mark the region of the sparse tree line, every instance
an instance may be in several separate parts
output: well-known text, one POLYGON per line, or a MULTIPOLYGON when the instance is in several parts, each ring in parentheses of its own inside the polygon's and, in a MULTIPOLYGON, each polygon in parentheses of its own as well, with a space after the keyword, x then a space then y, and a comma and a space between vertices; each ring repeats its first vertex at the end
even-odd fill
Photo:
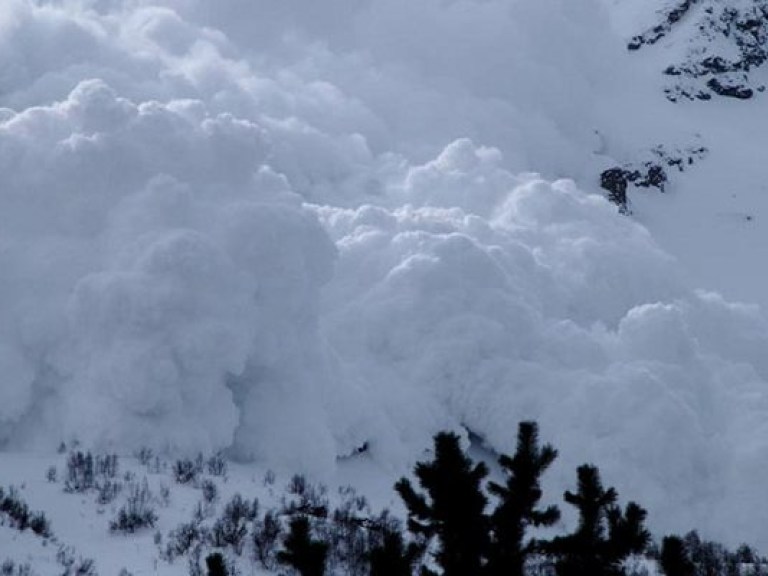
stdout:
POLYGON ((604 486, 597 467, 586 463, 577 469, 575 490, 563 493, 565 504, 574 508, 579 518, 574 532, 543 540, 540 529, 550 527, 560 520, 560 509, 554 505, 542 506, 541 478, 557 457, 556 448, 539 442, 537 425, 531 421, 519 424, 516 453, 499 457, 504 481, 488 481, 487 465, 473 461, 462 448, 458 435, 443 432, 435 436, 432 460, 416 464, 413 479, 403 478, 394 485, 408 512, 406 526, 387 511, 373 516, 365 498, 350 489, 341 490, 341 503, 332 511, 326 489, 296 475, 291 481, 279 506, 261 513, 258 500, 249 501, 236 494, 213 523, 205 521, 205 505, 200 505, 193 520, 171 532, 163 555, 168 562, 184 555, 188 560, 191 576, 230 576, 238 571, 234 558, 248 554, 266 570, 305 576, 648 576, 655 566, 666 576, 740 576, 768 574, 767 563, 746 545, 732 553, 719 544, 700 540, 696 532, 664 538, 660 546, 653 542, 645 523, 647 512, 635 502, 620 505, 616 489, 604 486))
POLYGON ((531 421, 519 424, 516 453, 512 456, 502 455, 498 460, 504 475, 504 482, 484 482, 489 472, 484 463, 475 463, 461 449, 459 437, 449 433, 439 433, 434 440, 434 461, 418 463, 414 472, 422 491, 417 491, 408 479, 401 480, 395 485, 408 510, 408 530, 427 553, 419 569, 421 576, 456 576, 470 574, 488 576, 522 576, 529 573, 554 573, 560 576, 620 576, 626 574, 625 562, 630 556, 644 553, 652 538, 644 525, 647 512, 633 501, 620 508, 616 489, 604 487, 597 467, 585 464, 577 469, 577 490, 564 492, 564 501, 578 511, 578 526, 573 533, 547 540, 533 538, 533 529, 553 526, 560 518, 560 509, 554 505, 542 507, 541 477, 557 457, 557 451, 550 444, 540 445, 537 425, 531 421))
POLYGON ((482 463, 476 463, 461 449, 459 437, 450 433, 439 433, 434 440, 434 460, 416 464, 414 473, 421 489, 417 490, 409 479, 401 479, 395 487, 408 509, 408 530, 418 551, 415 564, 408 570, 390 574, 429 576, 457 576, 462 575, 499 576, 646 576, 651 572, 650 560, 667 576, 758 576, 768 574, 768 563, 745 544, 733 553, 720 544, 701 540, 695 530, 684 537, 666 536, 658 547, 645 526, 647 511, 633 501, 621 507, 616 489, 604 486, 597 466, 585 464, 577 468, 576 490, 563 493, 563 500, 577 512, 578 524, 572 533, 547 539, 535 538, 541 529, 554 525, 560 519, 560 509, 554 505, 542 507, 541 477, 558 456, 554 446, 540 443, 536 422, 523 422, 519 425, 515 455, 500 455, 498 462, 504 474, 504 482, 485 482, 489 469, 482 463))
MULTIPOLYGON (((474 461, 463 449, 458 435, 446 432, 435 435, 431 459, 416 464, 412 478, 402 478, 394 486, 408 513, 405 524, 386 510, 374 515, 366 499, 350 487, 341 488, 333 506, 326 488, 297 475, 291 479, 274 507, 263 509, 258 499, 249 500, 238 493, 222 503, 216 478, 227 479, 227 460, 221 455, 177 460, 170 465, 145 448, 136 456, 149 473, 168 473, 177 484, 200 490, 201 497, 190 520, 165 534, 156 531, 154 541, 160 558, 167 563, 185 562, 190 576, 238 576, 248 559, 263 569, 283 575, 322 576, 649 576, 657 571, 668 576, 768 576, 768 563, 745 545, 733 553, 718 543, 703 541, 695 531, 683 536, 667 536, 657 545, 645 526, 647 512, 637 503, 620 504, 616 489, 604 486, 598 467, 586 464, 577 468, 575 488, 562 494, 566 505, 574 508, 579 521, 571 534, 543 538, 562 515, 558 505, 543 505, 542 477, 558 456, 555 447, 541 443, 536 422, 520 423, 515 454, 499 456, 501 478, 491 482, 486 464, 474 461)), ((96 456, 76 451, 69 453, 61 479, 65 492, 94 493, 99 506, 111 504, 114 516, 108 527, 115 534, 127 534, 154 528, 157 518, 156 507, 169 505, 170 489, 162 484, 157 495, 131 471, 120 474, 117 456, 96 456), (122 493, 121 506, 114 501, 122 493)), ((31 513, 15 491, 0 491, 0 522, 50 535, 50 526, 42 513, 31 513)), ((63 550, 64 575, 96 576, 92 561, 75 562, 74 551, 63 550)), ((264 476, 264 488, 272 494, 280 494, 271 471, 264 476)), ((23 576, 28 567, 7 565, 4 574, 23 576)), ((47 480, 57 482, 60 474, 51 466, 47 480)))

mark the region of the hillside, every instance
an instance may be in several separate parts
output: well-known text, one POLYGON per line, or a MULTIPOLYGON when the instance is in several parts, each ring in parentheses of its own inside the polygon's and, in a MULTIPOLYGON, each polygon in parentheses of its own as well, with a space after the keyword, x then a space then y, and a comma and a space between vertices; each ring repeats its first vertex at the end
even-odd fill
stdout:
POLYGON ((580 462, 597 462, 617 489, 648 506, 653 530, 685 532, 693 528, 733 545, 745 541, 765 547, 768 398, 767 276, 760 261, 768 241, 768 182, 765 177, 768 4, 760 0, 477 0, 277 2, 248 0, 6 0, 0 9, 0 440, 6 452, 33 459, 28 479, 9 472, 0 482, 33 485, 47 508, 53 488, 42 483, 43 461, 61 441, 128 456, 145 446, 169 457, 221 451, 262 475, 268 468, 343 485, 345 466, 357 467, 379 495, 420 456, 435 432, 450 428, 481 440, 489 451, 510 451, 517 421, 535 418, 564 455, 549 481, 560 492, 580 462))

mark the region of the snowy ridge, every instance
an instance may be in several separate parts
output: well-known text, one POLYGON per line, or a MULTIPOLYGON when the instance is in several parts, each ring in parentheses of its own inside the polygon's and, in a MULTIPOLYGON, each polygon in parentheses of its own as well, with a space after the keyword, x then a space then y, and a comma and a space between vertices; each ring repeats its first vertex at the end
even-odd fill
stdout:
POLYGON ((663 41, 686 45, 683 62, 669 65, 663 73, 676 79, 674 83, 665 89, 666 97, 674 103, 680 99, 710 100, 713 95, 747 100, 765 89, 763 82, 764 74, 758 71, 768 59, 768 4, 759 1, 733 2, 728 3, 685 0, 660 13, 661 22, 642 34, 635 36, 627 45, 631 51, 663 41))

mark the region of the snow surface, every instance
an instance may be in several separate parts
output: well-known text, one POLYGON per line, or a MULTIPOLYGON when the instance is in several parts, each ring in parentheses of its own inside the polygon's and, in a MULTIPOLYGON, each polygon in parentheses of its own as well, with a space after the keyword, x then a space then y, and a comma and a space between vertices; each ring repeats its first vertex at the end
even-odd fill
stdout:
MULTIPOLYGON (((119 458, 116 477, 110 481, 122 486, 117 495, 108 503, 98 501, 99 490, 94 488, 81 492, 68 492, 65 487, 68 454, 16 453, 5 452, 0 456, 3 466, 3 477, 32 510, 45 510, 52 535, 45 538, 34 535, 30 530, 21 532, 0 520, 0 562, 12 561, 18 566, 29 565, 33 576, 59 576, 65 572, 60 552, 76 565, 91 561, 97 574, 120 574, 124 569, 134 576, 154 574, 185 576, 191 573, 190 565, 204 566, 208 554, 219 551, 238 574, 265 575, 286 573, 266 569, 259 559, 251 537, 268 511, 276 515, 285 530, 289 521, 291 506, 301 502, 301 498, 290 493, 291 478, 262 467, 229 463, 223 474, 212 475, 205 467, 191 483, 180 484, 174 480, 171 461, 156 457, 142 465, 136 458, 119 458), (212 548, 210 532, 216 522, 223 517, 226 506, 237 494, 248 503, 257 502, 256 522, 242 522, 247 532, 239 552, 230 545, 212 548), (126 502, 131 485, 147 485, 150 506, 156 515, 155 525, 130 533, 110 532, 109 526, 126 502), (169 553, 176 532, 182 525, 209 531, 207 542, 197 541, 199 552, 169 553), (215 497, 211 501, 204 497, 203 484, 215 485, 215 497), (50 469, 56 470, 56 478, 50 480, 50 469)), ((329 508, 331 524, 336 511, 350 505, 346 510, 356 518, 375 519, 385 509, 396 516, 405 517, 405 511, 394 491, 388 474, 374 462, 363 457, 341 464, 328 485, 309 484, 318 498, 312 504, 323 503, 329 508)), ((654 560, 640 556, 628 558, 627 564, 642 567, 649 576, 660 575, 654 560)), ((474 459, 487 459, 490 454, 474 445, 470 450, 474 459)), ((323 537, 323 521, 315 518, 314 535, 323 537)), ((500 480, 498 468, 489 460, 492 478, 500 480)), ((345 574, 339 565, 332 574, 345 574)), ((565 522, 560 521, 556 528, 563 531, 565 522)), ((96 483, 104 484, 103 475, 96 483)))
MULTIPOLYGON (((149 465, 142 465, 134 458, 119 458, 117 482, 123 488, 111 503, 98 503, 96 489, 73 493, 65 491, 67 454, 17 453, 7 452, 2 454, 4 491, 12 486, 33 511, 43 510, 50 523, 52 538, 41 538, 28 530, 21 532, 0 522, 0 563, 10 560, 18 564, 30 564, 33 576, 57 576, 65 572, 57 556, 62 548, 73 561, 92 560, 98 575, 118 575, 123 568, 135 576, 154 574, 185 576, 189 574, 190 554, 168 558, 166 551, 172 533, 179 525, 192 522, 199 508, 203 515, 199 524, 208 528, 222 515, 225 505, 237 494, 249 501, 258 500, 259 519, 269 510, 279 510, 293 497, 285 491, 291 478, 248 465, 229 464, 224 476, 201 475, 196 482, 182 485, 174 482, 170 460, 150 459, 149 465), (158 517, 155 526, 127 534, 110 532, 109 525, 125 503, 131 482, 140 485, 146 480, 151 497, 149 505, 158 517), (216 499, 208 503, 202 498, 201 483, 204 479, 216 486, 216 499), (54 467, 58 475, 53 482, 47 479, 48 469, 54 467)), ((333 479, 325 497, 334 509, 343 500, 342 492, 362 483, 368 488, 366 497, 371 514, 377 514, 386 507, 402 514, 393 490, 352 468, 347 466, 342 479, 333 479)), ((228 560, 236 563, 241 574, 272 575, 255 558, 249 537, 242 554, 237 556, 231 548, 222 551, 228 560)), ((377 469, 374 464, 366 467, 368 473, 377 469)), ((200 564, 211 551, 206 548, 200 564)))
POLYGON ((757 541, 768 510, 763 488, 768 471, 768 324, 759 306, 768 304, 768 275, 763 270, 766 128, 765 101, 673 104, 664 99, 662 69, 684 49, 670 41, 630 54, 625 42, 654 18, 643 0, 477 0, 274 2, 265 0, 5 0, 0 7, 0 437, 7 450, 49 449, 63 439, 127 453, 144 444, 179 454, 230 448, 232 455, 286 471, 307 471, 325 479, 336 476, 337 459, 368 443, 373 460, 394 476, 403 473, 439 429, 466 426, 498 450, 512 450, 517 420, 534 417, 563 456, 550 481, 559 489, 571 483, 575 464, 593 460, 622 494, 649 507, 654 528, 681 531, 695 527, 727 541, 757 541), (666 193, 633 194, 634 218, 621 217, 596 186, 599 170, 631 160, 657 144, 708 147, 708 156, 674 180, 666 193))

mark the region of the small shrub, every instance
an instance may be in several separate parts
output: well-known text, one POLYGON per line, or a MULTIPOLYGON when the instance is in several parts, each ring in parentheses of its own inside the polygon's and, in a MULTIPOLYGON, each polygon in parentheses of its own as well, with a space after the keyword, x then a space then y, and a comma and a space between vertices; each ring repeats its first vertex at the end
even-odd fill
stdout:
POLYGON ((252 538, 256 558, 265 569, 270 570, 274 570, 276 566, 276 559, 277 547, 282 530, 281 525, 276 512, 270 510, 264 516, 262 520, 254 523, 252 538))
POLYGON ((190 459, 180 459, 175 462, 173 466, 173 475, 176 482, 180 484, 190 484, 196 481, 201 471, 201 468, 198 463, 190 459))
POLYGON ((56 466, 50 466, 47 470, 46 474, 46 478, 49 483, 55 483, 57 480, 57 470, 56 466))
POLYGON ((148 467, 152 462, 155 455, 152 449, 148 447, 142 447, 136 453, 136 457, 140 465, 148 467))
POLYGON ((307 489, 308 483, 305 476, 297 474, 292 476, 292 477, 286 489, 288 493, 294 495, 301 496, 305 493, 307 489))
POLYGON ((193 522, 179 524, 169 535, 168 542, 166 546, 165 555, 168 560, 185 555, 205 540, 205 534, 199 523, 193 522))
POLYGON ((12 486, 7 493, 0 487, 0 514, 4 515, 8 518, 10 526, 20 531, 29 529, 36 535, 46 538, 51 536, 50 523, 43 512, 31 512, 26 502, 20 497, 15 489, 12 486))
POLYGON ((227 566, 221 553, 217 552, 206 556, 206 562, 207 572, 208 576, 228 576, 227 566))
POLYGON ((29 529, 36 535, 46 538, 52 535, 49 522, 43 512, 34 512, 30 515, 29 524, 29 529))
POLYGON ((213 504, 217 500, 218 496, 218 489, 216 485, 213 481, 209 480, 204 480, 201 486, 203 501, 207 504, 213 504))
POLYGON ((332 566, 344 566, 346 575, 354 576, 364 576, 368 571, 368 562, 371 545, 371 539, 367 529, 370 513, 366 499, 356 493, 354 489, 347 487, 339 490, 342 500, 339 506, 332 514, 331 522, 327 524, 325 537, 329 544, 330 562, 332 566))
POLYGON ((106 480, 98 486, 97 503, 101 505, 105 505, 111 503, 119 495, 122 490, 122 484, 118 482, 110 480, 106 480))
POLYGON ((328 490, 322 485, 316 485, 307 481, 303 475, 294 475, 291 480, 287 488, 287 492, 295 497, 283 506, 283 512, 287 515, 291 516, 298 515, 304 515, 319 518, 326 518, 328 514, 329 503, 326 495, 328 490))
POLYGON ((218 452, 207 459, 207 469, 209 474, 213 476, 225 476, 227 471, 227 461, 222 452, 218 452))
POLYGON ((206 576, 203 571, 200 565, 202 554, 202 546, 198 545, 192 549, 190 554, 188 558, 188 576, 206 576))
POLYGON ((118 512, 117 516, 110 524, 110 531, 124 533, 133 533, 142 529, 154 527, 157 520, 157 516, 151 504, 151 495, 145 478, 140 487, 136 485, 131 486, 131 491, 125 504, 118 512))
POLYGON ((224 547, 231 546, 237 555, 241 554, 245 537, 248 532, 248 524, 256 519, 258 512, 258 500, 250 502, 237 494, 226 505, 222 515, 214 524, 212 530, 212 542, 215 547, 224 547))
POLYGON ((95 567, 95 563, 92 559, 79 557, 75 558, 75 553, 73 548, 64 546, 60 546, 57 552, 56 560, 64 569, 60 576, 98 576, 95 567))
POLYGON ((170 506, 171 496, 170 487, 165 484, 161 484, 159 490, 160 502, 163 507, 166 507, 170 506))
POLYGON ((71 493, 81 493, 93 488, 95 481, 94 459, 90 452, 86 453, 76 451, 70 453, 67 462, 66 476, 64 490, 71 493))
POLYGON ((94 560, 89 558, 80 558, 63 576, 98 576, 94 560))
POLYGON ((30 563, 17 563, 10 559, 6 559, 0 566, 0 575, 5 576, 32 576, 33 572, 30 563))
POLYGON ((96 477, 106 480, 117 478, 118 473, 118 467, 119 463, 117 454, 110 455, 97 455, 94 464, 96 477))

